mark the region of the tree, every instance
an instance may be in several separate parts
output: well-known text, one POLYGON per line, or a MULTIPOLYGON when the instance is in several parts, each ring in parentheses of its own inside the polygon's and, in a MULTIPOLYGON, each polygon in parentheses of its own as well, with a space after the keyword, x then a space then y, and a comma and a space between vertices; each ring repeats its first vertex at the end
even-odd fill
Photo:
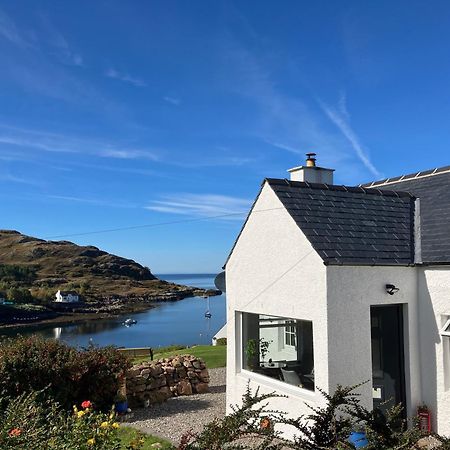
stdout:
POLYGON ((24 288, 10 288, 7 292, 7 299, 15 303, 29 303, 33 302, 33 297, 31 293, 28 289, 24 288))

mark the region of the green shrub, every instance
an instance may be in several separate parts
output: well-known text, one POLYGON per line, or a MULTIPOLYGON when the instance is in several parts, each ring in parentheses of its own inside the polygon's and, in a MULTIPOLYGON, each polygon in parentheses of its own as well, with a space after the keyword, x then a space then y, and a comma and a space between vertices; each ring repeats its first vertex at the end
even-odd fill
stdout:
MULTIPOLYGON (((8 407, 0 413, 0 446, 2 450, 16 449, 39 450, 43 449, 88 450, 117 450, 121 448, 118 433, 119 426, 115 420, 115 413, 104 414, 93 411, 91 407, 75 407, 72 413, 63 410, 52 401, 41 402, 42 392, 33 392, 28 394, 23 394, 9 402, 8 407)), ((140 448, 138 442, 134 448, 140 448)))
MULTIPOLYGON (((409 428, 401 416, 402 407, 398 405, 392 408, 384 416, 379 410, 369 411, 360 404, 359 395, 354 391, 359 385, 349 387, 338 386, 333 394, 322 393, 326 400, 324 407, 310 407, 311 414, 295 418, 289 417, 283 412, 268 409, 267 399, 281 396, 273 394, 260 395, 258 391, 252 392, 248 386, 242 400, 242 405, 232 407, 232 413, 220 419, 215 419, 204 427, 203 431, 197 434, 188 431, 181 440, 177 450, 220 450, 224 449, 283 450, 287 449, 300 450, 349 450, 355 447, 347 441, 351 431, 361 427, 366 431, 369 444, 366 448, 370 450, 404 450, 418 448, 416 445, 419 439, 424 436, 416 426, 409 428), (278 425, 294 427, 295 438, 291 441, 286 440, 276 431, 278 425), (249 442, 247 438, 252 438, 249 442)), ((440 446, 434 448, 441 450, 450 450, 450 439, 434 435, 440 446)))
POLYGON ((58 341, 33 336, 2 340, 0 344, 0 396, 6 398, 14 398, 23 393, 41 390, 47 387, 45 391, 48 396, 67 408, 88 398, 98 407, 104 409, 109 408, 119 386, 119 378, 131 365, 128 359, 113 347, 99 348, 89 348, 85 350, 78 350, 58 341))
POLYGON ((221 346, 226 346, 227 344, 227 338, 219 338, 217 339, 216 340, 216 345, 221 346))
POLYGON ((7 290, 7 299, 15 303, 30 303, 34 300, 32 295, 29 289, 25 288, 15 287, 13 287, 7 290))

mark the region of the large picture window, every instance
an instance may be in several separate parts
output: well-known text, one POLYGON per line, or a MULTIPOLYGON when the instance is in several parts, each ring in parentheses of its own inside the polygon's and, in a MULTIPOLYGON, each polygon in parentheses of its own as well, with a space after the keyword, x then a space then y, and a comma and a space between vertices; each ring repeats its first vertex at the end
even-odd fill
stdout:
POLYGON ((243 368, 308 390, 314 390, 314 370, 312 322, 308 321, 258 314, 242 313, 242 350, 243 359, 242 364, 243 368))

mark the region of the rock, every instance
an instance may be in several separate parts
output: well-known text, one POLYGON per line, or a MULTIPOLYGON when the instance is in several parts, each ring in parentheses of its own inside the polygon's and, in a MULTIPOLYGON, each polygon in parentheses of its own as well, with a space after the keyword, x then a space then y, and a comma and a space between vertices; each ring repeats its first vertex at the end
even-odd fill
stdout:
POLYGON ((201 394, 205 393, 208 393, 209 391, 209 387, 207 383, 199 383, 195 385, 196 394, 197 393, 201 394))
POLYGON ((182 380, 178 383, 177 391, 178 390, 178 395, 192 395, 193 391, 192 390, 192 385, 188 382, 190 381, 182 380))
POLYGON ((208 392, 209 373, 205 366, 203 361, 192 355, 182 355, 157 361, 138 364, 134 366, 127 372, 126 389, 130 404, 134 406, 145 407, 151 404, 163 402, 174 396, 181 396, 208 392))

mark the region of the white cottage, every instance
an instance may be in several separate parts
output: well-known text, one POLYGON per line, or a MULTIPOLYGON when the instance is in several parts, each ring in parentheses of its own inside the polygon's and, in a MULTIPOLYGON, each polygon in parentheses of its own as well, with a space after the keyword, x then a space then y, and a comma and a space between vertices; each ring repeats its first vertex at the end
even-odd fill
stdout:
POLYGON ((56 297, 55 302, 64 303, 77 303, 80 301, 79 296, 76 291, 66 291, 58 290, 56 294, 56 297))
POLYGON ((271 406, 295 416, 309 413, 305 401, 313 406, 322 403, 323 399, 317 388, 332 392, 338 384, 351 385, 371 380, 359 389, 366 407, 383 407, 380 403, 390 400, 404 403, 408 417, 415 414, 418 406, 426 403, 432 414, 433 430, 450 436, 450 197, 450 166, 354 187, 333 185, 333 170, 316 167, 314 154, 309 154, 307 164, 290 170, 291 179, 266 179, 226 263, 228 340, 227 381, 227 405, 239 403, 248 381, 262 392, 276 392, 287 395, 288 399, 273 399, 271 406))

